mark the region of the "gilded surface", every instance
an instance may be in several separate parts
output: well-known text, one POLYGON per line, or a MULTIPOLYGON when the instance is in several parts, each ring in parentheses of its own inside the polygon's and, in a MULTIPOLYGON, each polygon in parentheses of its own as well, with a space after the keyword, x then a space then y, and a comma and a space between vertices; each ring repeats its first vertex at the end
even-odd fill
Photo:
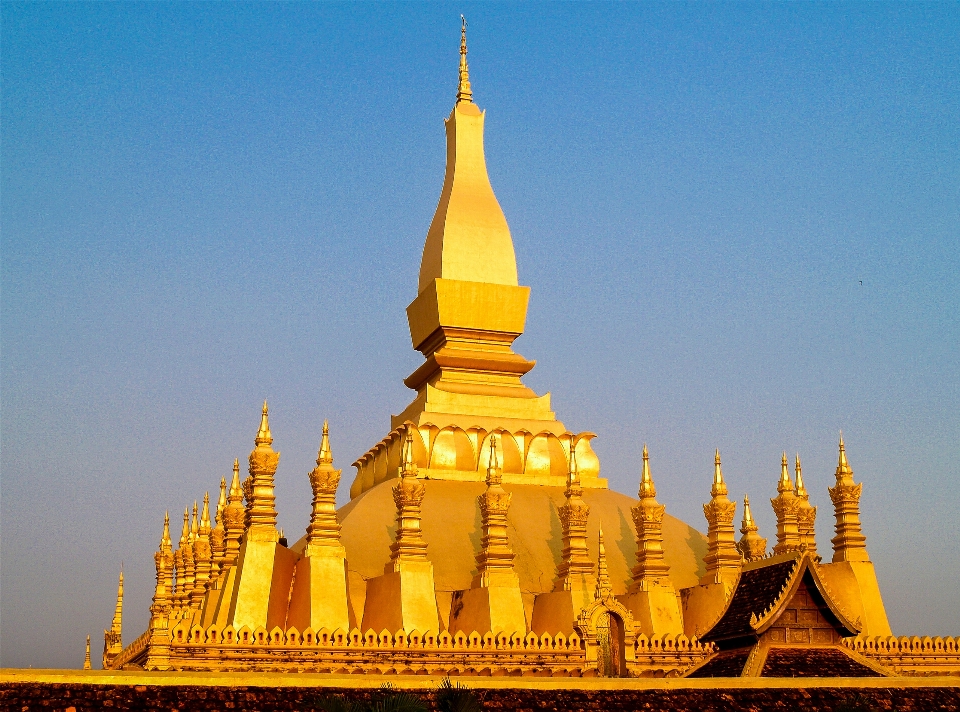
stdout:
MULTIPOLYGON (((264 403, 246 478, 241 482, 236 459, 230 484, 222 478, 212 526, 209 496, 184 514, 182 535, 174 551, 166 516, 155 562, 156 582, 147 631, 122 647, 122 577, 113 624, 105 632, 104 667, 140 666, 151 670, 246 670, 570 676, 680 676, 712 652, 696 638, 720 619, 744 569, 764 565, 766 550, 745 497, 741 541, 735 541, 736 503, 730 500, 717 451, 710 501, 704 505, 707 537, 669 515, 658 501, 645 445, 637 500, 607 489, 589 432, 570 433, 551 410, 549 394, 539 396, 521 381, 535 365, 511 349, 524 329, 530 290, 519 285, 512 237, 487 175, 483 149, 483 114, 473 102, 463 24, 457 101, 446 123, 447 165, 441 196, 425 242, 417 296, 406 310, 412 343, 425 360, 404 382, 417 396, 391 423, 390 433, 358 459, 348 505, 335 509, 341 474, 333 465, 328 423, 324 424, 315 468, 306 475, 314 497, 305 536, 289 547, 276 527, 274 482, 279 462, 264 403)), ((841 439, 835 486, 829 489, 837 520, 833 562, 815 568, 826 597, 861 624, 864 636, 849 644, 903 672, 960 670, 955 643, 928 644, 893 640, 858 516, 862 485, 854 482, 841 439), (929 664, 936 652, 948 662, 929 664)), ((784 455, 777 499, 771 500, 778 519, 777 552, 799 550, 813 560, 816 509, 810 505, 798 458, 794 485, 784 455)), ((756 622, 774 613, 757 611, 756 622)))

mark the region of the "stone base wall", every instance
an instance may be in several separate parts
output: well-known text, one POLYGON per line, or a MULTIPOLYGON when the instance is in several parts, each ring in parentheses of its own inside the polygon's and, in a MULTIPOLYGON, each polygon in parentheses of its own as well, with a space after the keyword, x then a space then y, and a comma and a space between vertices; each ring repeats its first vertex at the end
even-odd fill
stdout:
MULTIPOLYGON (((583 710, 611 712, 642 710, 712 710, 717 712, 776 709, 800 712, 831 710, 862 712, 877 710, 960 712, 960 687, 800 687, 748 688, 732 686, 703 689, 544 689, 484 688, 477 686, 475 690, 484 710, 583 710)), ((0 683, 0 709, 21 712, 81 712, 96 710, 141 710, 147 712, 203 712, 255 710, 262 712, 312 712, 324 696, 339 694, 356 701, 369 699, 377 690, 348 688, 156 685, 119 685, 36 683, 0 683)), ((416 691, 425 699, 432 704, 430 692, 416 691)))

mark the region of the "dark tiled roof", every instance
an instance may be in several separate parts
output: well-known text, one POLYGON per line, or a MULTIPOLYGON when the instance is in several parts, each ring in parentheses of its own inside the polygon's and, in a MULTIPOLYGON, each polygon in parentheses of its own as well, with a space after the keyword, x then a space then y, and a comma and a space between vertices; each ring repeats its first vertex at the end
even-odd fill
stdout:
POLYGON ((763 677, 881 677, 879 673, 855 660, 840 648, 772 648, 768 653, 761 675, 763 677))
POLYGON ((741 576, 729 607, 720 620, 709 632, 702 636, 702 640, 706 642, 743 637, 754 636, 755 632, 750 625, 751 614, 755 614, 759 618, 762 614, 776 599, 796 563, 795 559, 746 571, 741 576))
POLYGON ((752 648, 740 649, 720 652, 688 676, 692 678, 727 677, 741 677, 743 670, 752 648))

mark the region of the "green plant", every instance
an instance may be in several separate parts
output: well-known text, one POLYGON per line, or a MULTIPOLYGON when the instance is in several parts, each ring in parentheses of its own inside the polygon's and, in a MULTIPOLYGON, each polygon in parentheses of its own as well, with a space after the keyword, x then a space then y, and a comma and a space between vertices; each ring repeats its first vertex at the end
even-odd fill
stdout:
POLYGON ((349 701, 341 695, 324 697, 316 701, 315 708, 324 712, 427 712, 428 708, 423 699, 416 695, 410 693, 397 691, 391 684, 387 683, 379 688, 378 694, 374 695, 372 699, 366 703, 349 701))
POLYGON ((442 680, 435 693, 436 706, 439 712, 480 712, 481 704, 475 693, 459 683, 454 683, 447 677, 442 680))

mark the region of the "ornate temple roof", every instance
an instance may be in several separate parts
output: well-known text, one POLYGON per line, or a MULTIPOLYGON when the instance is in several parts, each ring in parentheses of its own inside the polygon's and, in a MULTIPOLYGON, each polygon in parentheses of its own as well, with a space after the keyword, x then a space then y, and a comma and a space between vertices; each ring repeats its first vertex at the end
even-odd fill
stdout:
POLYGON ((826 620, 844 637, 855 636, 860 630, 860 625, 850 620, 833 599, 818 576, 810 555, 804 552, 795 553, 758 562, 754 567, 744 569, 727 606, 720 618, 702 637, 703 641, 717 643, 721 648, 732 647, 739 642, 755 640, 778 620, 786 607, 790 604, 802 584, 813 594, 817 605, 826 620))

